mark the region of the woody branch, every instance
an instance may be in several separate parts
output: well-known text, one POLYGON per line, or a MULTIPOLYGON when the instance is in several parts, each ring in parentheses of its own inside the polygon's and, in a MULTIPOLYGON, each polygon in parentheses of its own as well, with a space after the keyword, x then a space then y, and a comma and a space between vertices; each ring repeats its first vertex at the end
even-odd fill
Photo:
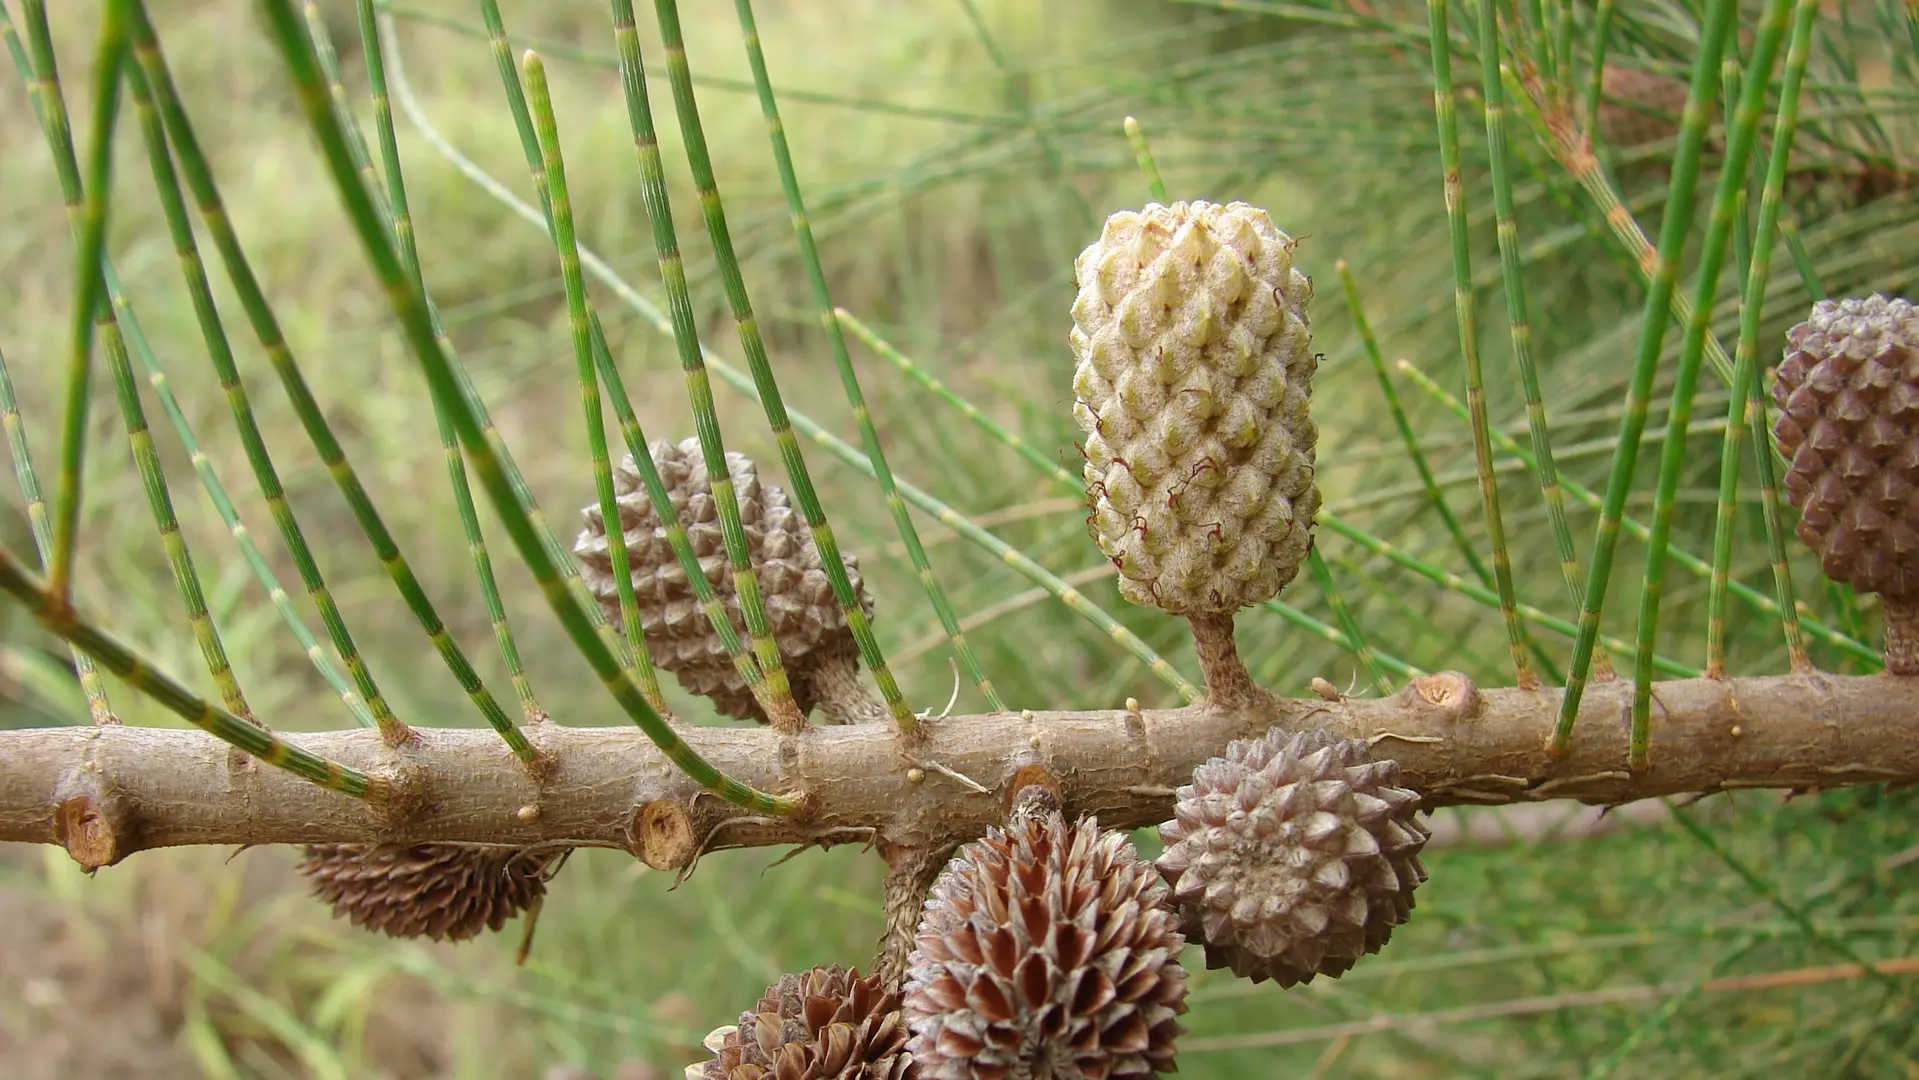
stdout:
POLYGON ((792 819, 741 817, 737 809, 704 797, 636 729, 536 725, 528 734, 556 763, 544 780, 533 777, 485 730, 421 729, 418 742, 393 750, 365 730, 302 735, 301 745, 364 770, 398 779, 410 797, 379 807, 331 792, 250 759, 200 732, 115 726, 0 732, 0 841, 62 844, 86 865, 105 865, 138 850, 168 846, 321 842, 454 841, 524 845, 552 842, 614 845, 660 866, 680 865, 704 848, 850 842, 925 849, 971 838, 1001 819, 1014 775, 1038 765, 1057 778, 1069 813, 1093 813, 1108 827, 1142 827, 1168 818, 1175 788, 1232 739, 1259 735, 1271 727, 1322 728, 1373 742, 1376 755, 1399 760, 1404 781, 1435 806, 1571 799, 1604 805, 1657 796, 1747 788, 1810 789, 1850 784, 1919 782, 1919 681, 1878 676, 1794 675, 1659 683, 1651 767, 1635 774, 1626 767, 1629 683, 1597 685, 1586 696, 1568 753, 1556 758, 1546 750, 1559 698, 1557 690, 1477 689, 1462 675, 1441 673, 1386 699, 1281 700, 1246 707, 1004 713, 952 717, 909 743, 887 725, 817 727, 794 737, 763 728, 691 728, 684 737, 712 762, 762 790, 807 792, 807 812, 792 819))

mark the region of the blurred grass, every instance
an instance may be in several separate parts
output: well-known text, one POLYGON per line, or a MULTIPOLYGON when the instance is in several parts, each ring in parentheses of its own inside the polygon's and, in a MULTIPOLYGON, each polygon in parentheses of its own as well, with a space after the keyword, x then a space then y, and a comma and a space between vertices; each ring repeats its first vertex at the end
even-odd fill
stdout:
MULTIPOLYGON (((959 3, 764 2, 760 26, 836 299, 1003 426, 1074 467, 1066 331, 1072 260, 1109 210, 1146 201, 1119 119, 1142 118, 1174 195, 1267 205, 1315 279, 1321 481, 1329 506, 1426 561, 1464 571, 1399 448, 1333 282, 1336 258, 1351 264, 1386 353, 1459 385, 1428 72, 1411 38, 1147 0, 1069 0, 959 3)), ((856 851, 714 854, 678 890, 617 852, 580 851, 555 885, 527 968, 512 967, 513 932, 458 949, 396 945, 343 928, 296 888, 287 852, 154 852, 88 880, 51 849, 0 854, 0 954, 26 975, 0 985, 0 1059, 23 1075, 519 1077, 570 1061, 604 1074, 635 1057, 675 1066, 779 972, 827 962, 866 963, 879 928, 879 862, 856 851)), ((1662 824, 1577 843, 1434 853, 1416 919, 1347 979, 1288 993, 1198 973, 1183 1073, 1226 1076, 1917 1075, 1914 1004, 1861 977, 1773 990, 1580 1005, 1582 991, 1840 963, 1681 829, 1662 824), (1513 1000, 1533 1011, 1432 1025, 1421 1014, 1513 1000), (1284 1032, 1379 1018, 1377 1035, 1284 1032), (1271 1033, 1297 1043, 1228 1049, 1271 1033)), ((242 236, 324 406, 437 605, 490 683, 506 686, 443 476, 427 396, 339 213, 267 40, 243 0, 151 4, 242 236)), ((426 280, 497 424, 565 538, 591 495, 560 282, 549 244, 456 173, 400 122, 426 280)), ((1601 226, 1527 132, 1516 131, 1518 219, 1537 354, 1565 474, 1601 488, 1640 295, 1601 226)), ((1846 791, 1791 801, 1744 795, 1711 823, 1722 843, 1827 931, 1868 957, 1911 955, 1919 940, 1919 798, 1846 791)), ((1811 175, 1793 203, 1826 290, 1909 289, 1918 203, 1908 182, 1912 71, 1857 3, 1859 27, 1829 19, 1834 58, 1813 68, 1831 144, 1865 151, 1892 180, 1811 175), (1862 101, 1888 134, 1883 149, 1855 117, 1862 101)), ((787 400, 850 439, 854 433, 803 283, 731 12, 688 8, 689 51, 700 99, 723 195, 787 400)), ((1019 460, 877 357, 855 354, 894 467, 1062 575, 1100 565, 1080 517, 1019 460)), ((546 55, 581 236, 650 296, 658 286, 602 9, 576 2, 507 11, 509 29, 546 55)), ((235 342, 270 444, 320 561, 398 714, 413 724, 476 722, 388 585, 250 343, 235 342)), ((1014 708, 1171 703, 1168 689, 1055 602, 1014 603, 1029 582, 923 520, 937 569, 961 614, 1004 610, 968 637, 1014 708)), ((54 177, 20 87, 1 89, 0 197, 0 329, 36 446, 51 451, 71 258, 54 177)), ((117 631, 180 677, 207 686, 109 408, 95 410, 78 594, 117 631)), ((264 523, 143 175, 119 169, 110 249, 193 423, 249 523, 264 523)), ((257 593, 170 436, 157 439, 237 673, 259 715, 292 731, 347 722, 257 593)), ((1503 635, 1492 612, 1322 536, 1335 577, 1375 645, 1415 663, 1505 682, 1503 635)), ((518 144, 466 5, 424 1, 399 9, 407 70, 433 122, 471 159, 524 192, 518 144)), ((939 629, 865 480, 815 453, 820 494, 880 602, 875 628, 915 706, 943 704, 952 682, 943 647, 908 652, 939 629)), ((615 722, 516 562, 499 558, 501 586, 541 701, 561 723, 615 722)), ((0 725, 85 720, 64 653, 1 607, 0 725)), ((652 433, 686 434, 671 345, 628 310, 601 302, 609 340, 652 433)), ((1302 694, 1313 676, 1355 683, 1351 656, 1254 612, 1239 620, 1243 652, 1269 686, 1302 694)), ((1537 486, 1503 484, 1520 598, 1568 615, 1537 486)), ((1470 537, 1483 546, 1466 427, 1402 382, 1402 399, 1470 537)), ((1718 434, 1699 422, 1673 536, 1701 555, 1710 543, 1718 434)), ((1676 575, 1668 583, 1662 652, 1701 663, 1706 583, 1676 575)), ((1673 5, 1625 22, 1637 63, 1676 70, 1690 25, 1673 5)), ((1493 422, 1523 439, 1520 385, 1490 313, 1481 332, 1493 422)), ((1104 574, 1079 586, 1191 674, 1183 626, 1121 602, 1104 574)), ((1482 146, 1470 98, 1461 121, 1479 267, 1496 268, 1482 146)), ((689 274, 708 343, 730 357, 733 337, 709 251, 688 241, 689 274)), ((1783 670, 1776 625, 1736 613, 1727 643, 1733 671, 1783 670)), ((53 10, 69 95, 82 95, 94 5, 53 10)), ((729 444, 778 469, 756 406, 723 393, 729 444)), ((1776 260, 1764 341, 1802 315, 1808 295, 1787 259, 1776 260)), ((1649 229, 1665 190, 1657 153, 1617 174, 1649 229)), ((1759 509, 1747 504, 1733 572, 1768 592, 1759 509)), ((364 96, 351 3, 323 4, 351 89, 364 96)), ((701 236, 674 125, 661 125, 684 236, 701 236)), ((1615 583, 1607 629, 1629 634, 1634 582, 1615 583)), ((118 685, 114 704, 131 723, 171 722, 118 685)), ((1302 581, 1286 599, 1330 622, 1324 598, 1302 581)), ((26 520, 10 490, 5 539, 25 549, 26 520)), ((1498 277, 1481 275, 1481 311, 1498 312, 1498 277)), ((1724 340, 1737 315, 1729 293, 1713 319, 1724 340)), ((704 702, 668 691, 682 716, 705 717, 704 702)), ((1573 513, 1584 555, 1593 515, 1573 513)))

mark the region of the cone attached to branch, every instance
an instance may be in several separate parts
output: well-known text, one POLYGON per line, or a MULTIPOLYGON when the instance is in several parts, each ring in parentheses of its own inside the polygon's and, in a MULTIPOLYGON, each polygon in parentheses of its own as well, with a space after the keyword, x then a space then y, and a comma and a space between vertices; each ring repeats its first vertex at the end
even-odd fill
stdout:
POLYGON ((898 992, 888 992, 877 977, 864 977, 835 965, 782 976, 766 992, 753 1010, 741 1015, 739 1023, 715 1030, 704 1042, 715 1058, 686 1067, 687 1080, 904 1080, 916 1076, 898 992))
POLYGON ((1386 943, 1394 927, 1410 918, 1414 890, 1427 876, 1418 856, 1431 831, 1413 817, 1419 795, 1398 785, 1397 763, 1371 760, 1366 742, 1314 731, 1292 735, 1276 728, 1261 739, 1231 742, 1224 756, 1197 766, 1192 784, 1179 788, 1174 820, 1160 826, 1166 846, 1156 865, 1172 886, 1188 937, 1204 942, 1208 967, 1226 967, 1256 983, 1271 978, 1285 988, 1324 975, 1337 977, 1386 943))
POLYGON ((298 870, 308 878, 315 894, 332 905, 335 914, 365 929, 395 937, 458 941, 474 938, 484 930, 501 930, 508 919, 535 906, 543 899, 547 880, 557 867, 561 853, 538 854, 519 849, 484 845, 435 843, 415 845, 308 844, 298 870))
POLYGON ((1086 435, 1084 473, 1095 540, 1119 571, 1123 597, 1191 620, 1213 702, 1245 706, 1262 696, 1233 649, 1232 614, 1241 608, 1270 600, 1293 579, 1308 553, 1319 495, 1314 483, 1315 426, 1307 411, 1316 361, 1306 320, 1312 284, 1293 264, 1294 241, 1263 210, 1241 203, 1182 202, 1114 213, 1075 264, 1078 292, 1069 339, 1076 358, 1074 416, 1086 435))
POLYGON ((1177 957, 1184 943, 1163 882, 1120 832, 1102 832, 1091 818, 1069 827, 1057 811, 1037 804, 960 852, 932 888, 909 963, 904 1008, 913 1032, 912 1048, 921 1075, 932 1080, 964 1080, 1026 1076, 1063 1080, 1147 1075, 1174 1071, 1179 1014, 1185 1011, 1187 985, 1177 957))
POLYGON ((1887 670, 1899 675, 1919 675, 1919 312, 1910 301, 1875 295, 1868 298, 1818 301, 1809 318, 1788 331, 1788 345, 1773 386, 1773 399, 1782 412, 1774 427, 1781 451, 1791 460, 1785 483, 1791 503, 1802 512, 1797 535, 1819 555, 1822 570, 1830 579, 1879 596, 1884 610, 1887 670))
MULTIPOLYGON (((884 719, 889 714, 858 679, 857 649, 806 524, 779 486, 761 481, 755 464, 743 454, 729 452, 726 456, 752 560, 770 624, 803 713, 820 704, 834 723, 884 719)), ((630 455, 613 473, 632 581, 648 649, 657 666, 673 673, 686 691, 706 697, 725 715, 764 722, 766 717, 707 616, 669 542, 630 455)), ((649 450, 703 573, 718 595, 743 643, 747 638, 702 450, 696 437, 678 443, 655 441, 649 450)), ((584 582, 615 626, 623 625, 605 525, 597 504, 582 511, 585 527, 575 545, 584 582)), ((848 576, 869 618, 874 609, 857 570, 857 557, 843 555, 848 576)))

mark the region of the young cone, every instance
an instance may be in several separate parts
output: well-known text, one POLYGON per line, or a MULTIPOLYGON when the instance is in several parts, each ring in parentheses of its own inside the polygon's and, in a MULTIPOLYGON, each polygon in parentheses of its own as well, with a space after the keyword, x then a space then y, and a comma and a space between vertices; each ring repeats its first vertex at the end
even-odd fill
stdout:
POLYGON ((1312 284, 1293 265, 1294 240, 1276 228, 1265 211, 1243 204, 1180 203, 1115 213, 1076 263, 1077 294, 1070 340, 1076 359, 1074 415, 1086 435, 1084 472, 1098 545, 1120 571, 1120 591, 1128 600, 1182 616, 1222 616, 1271 598, 1294 577, 1306 554, 1319 497, 1313 481, 1316 428, 1308 415, 1309 383, 1317 365, 1305 317, 1312 284))
POLYGON ((310 879, 314 893, 333 906, 335 916, 349 918, 354 925, 394 937, 460 941, 478 936, 484 930, 501 930, 507 920, 541 901, 551 869, 556 869, 559 854, 537 855, 519 849, 467 844, 376 845, 362 844, 308 844, 298 870, 310 879))
MULTIPOLYGON (((821 704, 833 722, 886 719, 886 713, 858 679, 857 649, 805 523, 780 487, 760 481, 756 465, 744 455, 730 451, 726 456, 768 618, 802 712, 821 704)), ((724 715, 764 722, 764 714, 700 605, 629 455, 613 474, 633 586, 648 647, 657 666, 673 673, 688 692, 707 696, 724 715)), ((742 641, 746 632, 728 562, 709 478, 697 438, 677 444, 657 440, 649 450, 704 575, 721 598, 742 641)), ((622 622, 604 521, 596 504, 581 511, 585 527, 575 543, 583 580, 616 626, 622 622)), ((857 571, 857 556, 847 553, 843 564, 869 618, 874 608, 857 571)))
POLYGON ((1177 1016, 1186 1010, 1186 980, 1177 958, 1184 941, 1167 901, 1167 888, 1121 833, 1101 831, 1090 817, 1069 827, 1055 808, 1037 806, 1016 811, 1009 825, 962 849, 932 888, 909 963, 904 1005, 917 1067, 928 1080, 995 1080, 1013 1076, 1073 1080, 1148 1075, 1175 1071, 1177 1016))
POLYGON ((1888 671, 1901 675, 1919 675, 1919 312, 1910 301, 1875 296, 1816 303, 1809 318, 1788 331, 1788 345, 1773 386, 1773 398, 1782 411, 1775 428, 1780 447, 1791 461, 1785 484, 1790 500, 1802 513, 1797 533, 1819 556, 1823 572, 1834 580, 1880 596, 1885 616, 1885 654, 1888 671))
POLYGON ((754 1009, 742 1014, 738 1023, 713 1031, 704 1042, 715 1058, 685 1067, 686 1080, 907 1080, 916 1076, 913 1056, 905 1050, 908 1036, 897 992, 887 992, 877 977, 864 977, 835 965, 783 976, 769 987, 754 1009))
POLYGON ((1209 968, 1227 967, 1256 983, 1271 978, 1284 987, 1346 972, 1363 956, 1383 948, 1395 926, 1409 919, 1415 889, 1427 876, 1418 856, 1431 831, 1414 818, 1419 795, 1398 785, 1397 763, 1371 760, 1365 742, 1313 731, 1292 735, 1276 728, 1261 739, 1231 742, 1223 758, 1213 758, 1195 769, 1193 784, 1179 788, 1174 820, 1159 827, 1167 845, 1156 864, 1173 888, 1188 938, 1203 941, 1209 968))

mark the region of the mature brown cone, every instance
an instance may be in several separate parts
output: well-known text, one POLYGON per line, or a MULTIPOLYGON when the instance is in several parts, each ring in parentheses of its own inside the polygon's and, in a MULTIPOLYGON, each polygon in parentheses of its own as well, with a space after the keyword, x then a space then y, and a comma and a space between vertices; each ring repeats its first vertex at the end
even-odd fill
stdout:
POLYGON ((904 1006, 914 1037, 910 1045, 922 1075, 932 1080, 981 1080, 1026 1077, 1072 1080, 1145 1075, 1175 1071, 1177 1015, 1185 1011, 1187 984, 1177 958, 1184 943, 1164 884, 1120 832, 1102 832, 1090 817, 1069 828, 1056 810, 1017 814, 1004 832, 998 829, 961 851, 931 889, 909 966, 904 1006))
POLYGON ((715 1058, 686 1067, 687 1080, 908 1080, 916 1075, 911 1054, 907 1052, 908 1031, 900 1010, 900 993, 885 991, 877 977, 864 977, 835 965, 783 976, 769 987, 754 1009, 742 1014, 738 1024, 716 1030, 705 1041, 715 1058))
POLYGON ((1910 301, 1877 295, 1816 303, 1809 318, 1787 332, 1788 347, 1773 386, 1773 398, 1783 411, 1774 428, 1781 448, 1791 462, 1785 483, 1790 500, 1802 514, 1797 535, 1819 554, 1822 570, 1834 580, 1880 596, 1886 614, 1886 653, 1889 671, 1919 675, 1919 415, 1919 312, 1910 301))
POLYGON ((1409 919, 1413 891, 1427 876, 1418 856, 1431 831, 1414 817, 1419 795, 1399 786, 1396 762, 1371 760, 1366 743, 1312 730, 1292 735, 1276 728, 1261 739, 1231 742, 1224 756, 1196 767, 1193 784, 1179 788, 1174 820, 1160 826, 1167 846, 1156 863, 1172 886, 1189 937, 1203 941, 1209 967, 1229 967, 1241 977, 1293 986, 1322 974, 1337 977, 1387 942, 1393 927, 1409 919))
MULTIPOLYGON (((856 648, 807 527, 781 487, 760 481, 756 465, 743 454, 728 452, 728 468, 769 622, 802 713, 851 684, 857 694, 856 648)), ((614 472, 614 482, 634 590, 649 653, 657 666, 673 673, 688 692, 708 697, 724 715, 764 722, 765 716, 698 601, 629 455, 614 472)), ((649 450, 703 573, 721 599, 742 642, 750 648, 703 455, 697 437, 676 444, 656 440, 649 450)), ((615 626, 623 625, 605 527, 597 504, 582 510, 585 527, 574 545, 584 582, 615 626)), ((843 552, 846 571, 868 617, 874 604, 862 585, 855 556, 843 552)), ((828 702, 836 720, 862 707, 857 698, 842 708, 836 699, 828 702)))
POLYGON ((485 929, 500 930, 507 920, 543 898, 547 879, 559 856, 536 854, 519 849, 481 845, 436 843, 415 845, 308 844, 298 870, 310 879, 314 893, 332 905, 336 916, 349 918, 355 925, 395 937, 459 941, 475 937, 485 929))

